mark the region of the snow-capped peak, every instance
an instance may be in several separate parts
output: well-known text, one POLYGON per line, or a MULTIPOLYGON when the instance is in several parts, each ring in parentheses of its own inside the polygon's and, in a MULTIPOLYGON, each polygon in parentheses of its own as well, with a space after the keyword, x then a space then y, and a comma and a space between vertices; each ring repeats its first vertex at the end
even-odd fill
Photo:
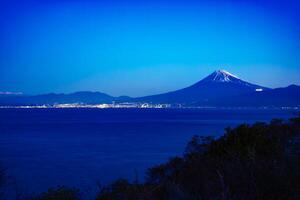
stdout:
POLYGON ((214 73, 209 76, 209 77, 211 81, 222 82, 228 82, 238 79, 238 80, 240 79, 236 76, 232 74, 225 70, 216 70, 214 73))
POLYGON ((232 74, 229 72, 225 70, 217 70, 217 73, 220 73, 224 76, 229 76, 233 77, 237 79, 239 79, 239 77, 236 77, 238 76, 232 74))
POLYGON ((237 76, 232 74, 229 72, 225 70, 217 70, 215 71, 205 78, 193 85, 191 86, 196 87, 200 86, 202 87, 206 85, 213 86, 211 85, 218 86, 224 85, 228 86, 230 85, 232 86, 245 87, 243 88, 249 89, 249 87, 252 91, 261 92, 268 89, 268 88, 263 87, 244 81, 237 76))

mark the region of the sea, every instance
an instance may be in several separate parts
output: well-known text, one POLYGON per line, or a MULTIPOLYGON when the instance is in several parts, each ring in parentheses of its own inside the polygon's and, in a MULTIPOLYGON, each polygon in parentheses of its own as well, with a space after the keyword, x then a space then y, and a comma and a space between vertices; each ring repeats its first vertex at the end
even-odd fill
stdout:
POLYGON ((143 182, 148 168, 161 164, 176 156, 182 156, 190 139, 195 135, 219 137, 224 134, 224 129, 228 127, 235 127, 242 123, 268 122, 274 118, 288 119, 297 115, 299 111, 292 109, 173 109, 92 109, 85 108, 78 109, 0 109, 0 165, 6 172, 8 179, 8 191, 24 196, 39 193, 45 191, 49 188, 61 185, 79 188, 84 196, 93 196, 99 188, 119 178, 125 178, 131 181, 143 182))

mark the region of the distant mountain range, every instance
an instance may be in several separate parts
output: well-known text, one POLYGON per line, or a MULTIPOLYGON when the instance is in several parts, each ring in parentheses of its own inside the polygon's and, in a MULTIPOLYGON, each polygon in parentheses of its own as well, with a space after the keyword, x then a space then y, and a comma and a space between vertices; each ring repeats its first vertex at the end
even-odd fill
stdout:
POLYGON ((16 95, 12 94, 10 95, 6 95, 0 94, 0 105, 20 106, 21 105, 43 105, 64 104, 71 104, 75 103, 92 104, 107 103, 111 103, 114 101, 122 102, 125 101, 130 101, 132 98, 126 96, 114 97, 104 93, 99 92, 95 92, 83 91, 82 92, 78 92, 67 94, 59 94, 53 93, 38 95, 31 96, 25 95, 16 95))
POLYGON ((178 90, 161 94, 135 98, 133 98, 126 96, 114 97, 104 93, 98 92, 79 92, 68 94, 55 94, 55 93, 31 96, 11 93, 0 93, 0 105, 41 105, 48 104, 46 105, 73 103, 94 104, 107 103, 111 103, 114 101, 118 103, 123 102, 128 102, 151 103, 156 104, 160 103, 169 104, 179 104, 185 106, 204 106, 247 107, 270 106, 300 106, 300 86, 292 85, 285 88, 280 88, 272 89, 247 82, 224 70, 217 70, 202 80, 188 87, 178 90))

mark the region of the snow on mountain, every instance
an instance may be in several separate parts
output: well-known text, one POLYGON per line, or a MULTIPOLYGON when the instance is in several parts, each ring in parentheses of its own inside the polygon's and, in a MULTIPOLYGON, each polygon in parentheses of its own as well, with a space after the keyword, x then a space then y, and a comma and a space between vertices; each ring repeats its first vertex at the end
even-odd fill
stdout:
POLYGON ((206 83, 229 83, 238 85, 242 85, 252 89, 253 91, 260 92, 268 89, 268 88, 253 84, 245 81, 241 79, 237 76, 225 70, 217 70, 211 74, 196 84, 200 83, 200 84, 204 83, 208 84, 206 83))
POLYGON ((216 70, 205 78, 195 84, 194 85, 194 86, 199 85, 205 85, 212 84, 217 85, 221 84, 230 85, 232 84, 245 87, 246 88, 251 88, 251 90, 256 91, 260 91, 268 89, 269 88, 264 87, 254 84, 247 82, 241 79, 237 76, 225 70, 216 70))
POLYGON ((224 70, 217 70, 205 79, 203 80, 218 82, 227 82, 239 80, 241 79, 236 76, 224 70))

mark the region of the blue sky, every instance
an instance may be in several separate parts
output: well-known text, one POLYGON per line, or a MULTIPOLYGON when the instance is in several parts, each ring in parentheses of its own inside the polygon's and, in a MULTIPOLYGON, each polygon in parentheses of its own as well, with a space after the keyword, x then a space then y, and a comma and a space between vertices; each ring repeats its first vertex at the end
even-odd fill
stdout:
POLYGON ((0 91, 12 91, 33 94, 53 92, 69 92, 86 90, 101 91, 113 95, 122 95, 139 96, 164 92, 185 87, 198 81, 216 69, 225 69, 248 81, 270 87, 286 86, 293 83, 300 85, 300 54, 300 14, 297 13, 300 8, 300 4, 295 1, 286 1, 282 3, 275 1, 225 0, 187 1, 109 1, 100 3, 96 1, 65 0, 25 1, 2 0, 0 4, 0 91))

